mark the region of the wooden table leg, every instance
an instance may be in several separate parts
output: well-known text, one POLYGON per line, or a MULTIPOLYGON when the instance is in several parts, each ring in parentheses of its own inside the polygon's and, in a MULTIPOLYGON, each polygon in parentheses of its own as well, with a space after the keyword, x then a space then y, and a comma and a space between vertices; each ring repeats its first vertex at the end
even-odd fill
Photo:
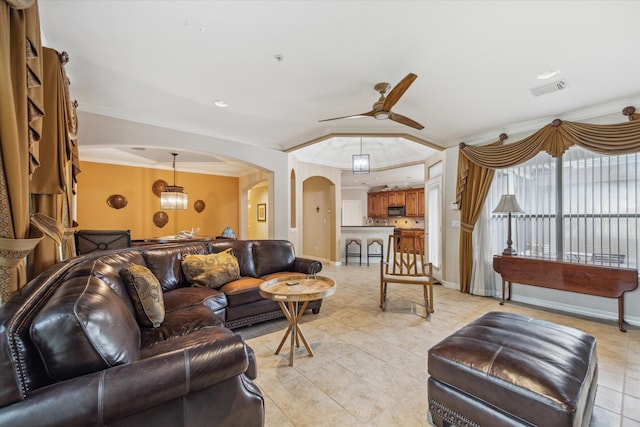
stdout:
POLYGON ((275 352, 276 356, 280 351, 289 334, 292 330, 292 326, 293 322, 291 316, 291 314, 288 309, 286 305, 281 301, 277 301, 282 311, 289 323, 289 325, 280 343, 275 352))
POLYGON ((624 319, 624 294, 622 294, 618 299, 618 322, 619 330, 622 332, 627 332, 625 327, 624 324, 625 324, 624 319))
POLYGON ((299 325, 299 322, 301 318, 305 311, 309 301, 304 301, 304 302, 297 315, 295 319, 297 334, 295 335, 299 336, 303 343, 308 353, 312 358, 314 355, 309 344, 308 343, 299 325))
POLYGON ((285 333, 276 350, 275 354, 279 354, 287 338, 291 333, 290 344, 290 359, 289 366, 293 366, 293 363, 295 347, 299 347, 299 340, 301 340, 310 356, 313 357, 314 355, 299 325, 299 322, 309 302, 305 300, 300 308, 298 302, 289 301, 287 305, 281 301, 277 301, 282 311, 289 323, 289 325, 285 333))

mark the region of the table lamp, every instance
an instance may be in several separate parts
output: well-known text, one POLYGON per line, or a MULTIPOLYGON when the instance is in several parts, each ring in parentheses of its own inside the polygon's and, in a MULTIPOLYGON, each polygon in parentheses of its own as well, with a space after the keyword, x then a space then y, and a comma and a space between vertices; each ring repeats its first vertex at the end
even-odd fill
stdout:
POLYGON ((518 203, 514 194, 506 194, 502 195, 498 205, 493 211, 493 213, 508 213, 508 229, 507 248, 504 249, 502 255, 510 256, 517 255, 517 251, 512 247, 511 230, 511 213, 519 213, 523 212, 518 203))

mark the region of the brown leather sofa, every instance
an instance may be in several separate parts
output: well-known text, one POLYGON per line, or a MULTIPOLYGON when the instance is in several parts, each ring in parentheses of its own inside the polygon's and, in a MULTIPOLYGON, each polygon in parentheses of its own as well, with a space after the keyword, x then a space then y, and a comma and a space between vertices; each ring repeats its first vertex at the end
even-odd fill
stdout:
MULTIPOLYGON (((291 242, 275 240, 253 241, 221 240, 212 242, 146 246, 89 253, 55 265, 31 281, 0 308, 0 426, 264 426, 264 400, 253 380, 258 375, 253 351, 230 328, 282 316, 276 303, 259 298, 258 287, 262 280, 293 272, 316 274, 322 267, 319 262, 295 257, 291 242), (140 326, 136 321, 134 305, 119 272, 131 264, 146 266, 160 282, 164 304, 164 321, 156 328, 140 326), (230 248, 237 257, 242 277, 217 289, 190 286, 182 273, 180 261, 183 255, 217 253, 230 248)), ((315 303, 314 310, 319 310, 321 301, 315 303)))

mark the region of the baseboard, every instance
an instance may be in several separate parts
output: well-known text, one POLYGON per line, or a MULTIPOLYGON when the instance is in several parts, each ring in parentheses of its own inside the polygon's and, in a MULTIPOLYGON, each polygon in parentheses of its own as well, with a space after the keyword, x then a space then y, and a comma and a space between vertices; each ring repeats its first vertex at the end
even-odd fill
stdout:
MULTIPOLYGON (((614 312, 579 306, 534 298, 518 296, 512 295, 511 301, 519 302, 530 305, 555 310, 565 312, 572 314, 600 319, 614 321, 617 325, 618 315, 617 311, 614 312)), ((625 315, 624 318, 625 322, 634 326, 640 326, 640 317, 625 315)))

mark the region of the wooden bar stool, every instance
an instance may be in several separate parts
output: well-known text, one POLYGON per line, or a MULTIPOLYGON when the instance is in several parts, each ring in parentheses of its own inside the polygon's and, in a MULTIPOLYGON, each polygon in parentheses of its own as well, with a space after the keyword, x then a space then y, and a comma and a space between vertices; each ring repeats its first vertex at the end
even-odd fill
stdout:
POLYGON ((345 265, 348 265, 348 260, 349 256, 354 257, 358 257, 360 266, 362 264, 361 259, 361 252, 362 240, 358 238, 350 238, 346 240, 345 265), (355 248, 357 245, 357 252, 355 252, 355 248), (351 248, 351 253, 350 251, 351 248))
POLYGON ((367 266, 369 266, 369 258, 373 257, 374 258, 380 258, 382 262, 384 250, 383 249, 383 240, 380 238, 367 238, 367 266), (380 253, 371 251, 376 247, 371 245, 379 245, 380 249, 380 253))

